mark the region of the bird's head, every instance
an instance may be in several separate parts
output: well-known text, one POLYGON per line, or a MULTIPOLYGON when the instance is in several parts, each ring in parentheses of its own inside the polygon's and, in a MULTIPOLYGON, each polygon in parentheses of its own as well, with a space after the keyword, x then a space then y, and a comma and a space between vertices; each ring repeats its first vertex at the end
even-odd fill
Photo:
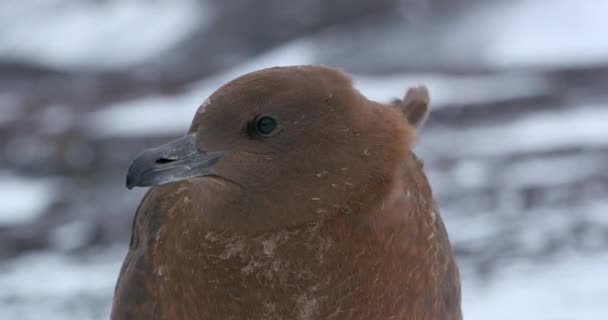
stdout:
POLYGON ((144 151, 131 164, 127 177, 127 187, 160 185, 185 180, 195 183, 220 183, 229 185, 234 194, 231 203, 245 212, 263 212, 259 219, 272 220, 274 226, 306 222, 316 217, 339 212, 355 212, 370 194, 388 193, 393 186, 393 179, 405 162, 412 160, 410 149, 415 139, 415 130, 425 118, 428 111, 428 96, 424 88, 411 89, 403 100, 395 100, 391 105, 370 101, 353 88, 350 78, 339 70, 320 66, 292 66, 266 69, 247 74, 227 83, 211 95, 197 111, 189 131, 185 136, 162 146, 144 151), (296 217, 285 212, 297 212, 296 217))

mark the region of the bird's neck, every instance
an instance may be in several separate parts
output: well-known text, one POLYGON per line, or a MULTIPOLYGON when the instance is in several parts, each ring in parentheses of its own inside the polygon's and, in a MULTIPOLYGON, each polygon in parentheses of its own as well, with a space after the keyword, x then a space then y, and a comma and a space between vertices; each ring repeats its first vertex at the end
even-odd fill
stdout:
POLYGON ((404 175, 392 187, 394 192, 374 202, 375 208, 365 207, 356 212, 348 212, 294 226, 252 233, 208 227, 198 204, 193 202, 192 187, 184 185, 174 200, 183 210, 173 210, 169 204, 163 211, 168 215, 160 218, 162 227, 157 232, 149 250, 157 279, 158 294, 165 305, 189 306, 183 312, 204 317, 205 313, 217 308, 245 317, 237 311, 246 309, 241 304, 259 305, 258 315, 274 312, 277 317, 298 318, 298 312, 308 312, 321 318, 329 318, 334 310, 340 310, 361 319, 404 317, 410 314, 423 314, 430 319, 459 319, 459 301, 448 301, 451 296, 459 296, 458 274, 441 220, 434 207, 432 197, 425 188, 415 187, 410 183, 422 183, 423 176, 404 175), (190 215, 182 218, 171 217, 172 213, 190 215), (361 315, 370 310, 374 310, 375 314, 361 315))

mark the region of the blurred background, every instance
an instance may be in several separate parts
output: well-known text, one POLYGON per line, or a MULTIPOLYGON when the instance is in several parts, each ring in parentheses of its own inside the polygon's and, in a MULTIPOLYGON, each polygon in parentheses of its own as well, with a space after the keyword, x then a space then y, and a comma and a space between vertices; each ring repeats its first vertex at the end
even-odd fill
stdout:
POLYGON ((424 160, 462 271, 464 315, 466 319, 599 319, 608 315, 608 1, 524 0, 498 1, 464 0, 318 0, 300 1, 258 0, 23 0, 0 2, 0 319, 108 319, 114 284, 126 250, 133 213, 145 189, 126 190, 123 178, 130 160, 144 148, 163 143, 186 132, 197 106, 221 84, 246 72, 269 66, 316 63, 340 67, 353 74, 356 86, 369 98, 385 100, 401 96, 409 85, 425 84, 430 88, 433 110, 416 150, 424 160))

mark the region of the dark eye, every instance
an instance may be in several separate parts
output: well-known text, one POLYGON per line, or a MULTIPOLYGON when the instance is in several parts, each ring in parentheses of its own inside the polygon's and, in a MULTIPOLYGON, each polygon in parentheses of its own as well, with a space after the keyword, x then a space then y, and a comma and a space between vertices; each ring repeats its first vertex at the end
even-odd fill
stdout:
POLYGON ((273 118, 269 116, 262 116, 257 119, 256 124, 256 129, 258 133, 262 136, 269 136, 274 132, 277 127, 277 121, 273 118))

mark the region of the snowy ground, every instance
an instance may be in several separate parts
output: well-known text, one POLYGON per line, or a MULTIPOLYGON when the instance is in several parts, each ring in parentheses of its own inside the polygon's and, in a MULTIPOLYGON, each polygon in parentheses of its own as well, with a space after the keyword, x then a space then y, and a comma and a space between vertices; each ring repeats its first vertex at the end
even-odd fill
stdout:
MULTIPOLYGON (((598 79, 607 79, 600 71, 608 62, 608 43, 605 39, 607 3, 602 0, 591 0, 576 4, 569 0, 552 1, 550 11, 542 0, 521 0, 480 5, 428 30, 433 35, 394 44, 408 34, 390 23, 382 33, 344 35, 344 29, 295 39, 226 70, 192 82, 175 92, 153 92, 92 107, 61 102, 33 111, 10 91, 0 94, 0 133, 11 133, 0 140, 0 319, 107 319, 115 280, 126 249, 130 219, 142 192, 123 189, 123 174, 130 157, 146 146, 162 142, 185 131, 197 106, 221 84, 243 73, 269 66, 333 61, 322 39, 330 37, 334 58, 359 65, 373 64, 380 71, 395 61, 431 66, 408 72, 375 73, 355 72, 355 84, 368 98, 385 100, 402 95, 407 86, 426 84, 430 90, 434 110, 420 138, 417 151, 423 159, 456 252, 462 272, 465 319, 602 319, 608 312, 608 100, 608 94, 598 79), (489 72, 440 72, 432 66, 446 64, 459 71, 471 64, 489 72), (335 45, 340 40, 372 41, 370 47, 353 52, 352 47, 335 45), (387 49, 387 43, 405 50, 397 53, 387 49), (422 49, 433 48, 428 54, 416 54, 422 49), (25 133, 19 127, 33 128, 25 133)), ((117 1, 31 0, 0 5, 0 61, 30 62, 62 70, 114 70, 138 64, 168 50, 211 18, 202 1, 117 1)))
POLYGON ((31 0, 27 1, 7 1, 0 4, 0 56, 7 60, 22 61, 33 61, 54 68, 63 68, 69 70, 81 68, 90 69, 113 69, 137 63, 170 48, 182 39, 207 18, 201 14, 200 2, 193 0, 168 1, 164 0, 150 2, 138 0, 81 1, 75 0, 31 0))
POLYGON ((463 287, 463 310, 465 319, 497 319, 601 319, 608 311, 608 284, 606 278, 606 266, 608 262, 608 253, 594 254, 572 253, 552 261, 550 267, 531 263, 522 263, 504 270, 498 273, 495 280, 482 284, 467 278, 465 273, 463 287))

